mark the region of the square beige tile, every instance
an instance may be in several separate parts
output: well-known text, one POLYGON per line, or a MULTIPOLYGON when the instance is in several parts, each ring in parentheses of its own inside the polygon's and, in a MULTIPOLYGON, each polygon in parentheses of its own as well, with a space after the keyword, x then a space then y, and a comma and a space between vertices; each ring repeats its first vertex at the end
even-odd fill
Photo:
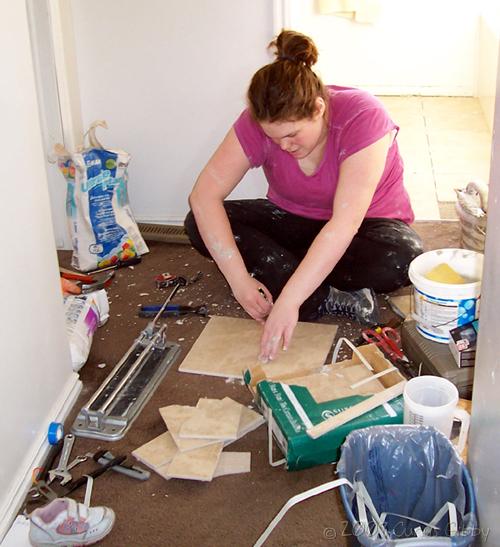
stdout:
POLYGON ((422 100, 420 97, 410 96, 378 96, 378 97, 384 105, 394 122, 402 128, 405 127, 410 127, 413 129, 425 128, 424 121, 422 100))
POLYGON ((157 468, 170 462, 177 453, 178 449, 169 431, 164 433, 138 448, 132 451, 132 455, 139 461, 155 470, 157 468))
POLYGON ((433 165, 435 172, 450 173, 469 172, 472 177, 478 177, 477 171, 482 170, 487 166, 489 170, 491 150, 491 139, 488 133, 475 133, 470 131, 448 130, 437 130, 428 132, 429 143, 433 165))
POLYGON ((413 309, 413 294, 408 294, 404 295, 392 296, 390 297, 390 301, 403 313, 408 317, 412 313, 413 309))
POLYGON ((427 127, 430 131, 439 130, 463 130, 475 132, 488 132, 488 126, 478 99, 473 97, 426 97, 422 99, 422 105, 427 127))
POLYGON ((160 414, 166 425, 175 443, 180 451, 183 452, 203 447, 216 442, 221 439, 212 440, 210 439, 191 439, 181 438, 179 434, 182 426, 186 421, 194 416, 196 412, 196 407, 180 405, 170 405, 159 409, 160 414))
POLYGON ((184 439, 200 438, 203 439, 220 439, 229 440, 237 438, 243 407, 242 405, 227 397, 223 400, 203 398, 198 401, 195 411, 192 416, 185 421, 182 425, 179 432, 179 438, 184 439))
POLYGON ((219 459, 217 467, 214 473, 214 478, 226 475, 246 473, 250 472, 251 468, 251 452, 222 452, 219 459))
POLYGON ((477 180, 488 181, 488 176, 480 176, 480 174, 474 177, 467 173, 462 172, 460 173, 435 173, 438 201, 443 202, 456 201, 456 194, 455 189, 464 189, 470 181, 477 180))
POLYGON ((204 481, 211 481, 215 473, 223 446, 221 442, 186 452, 178 452, 171 462, 165 470, 166 477, 204 481))
MULTIPOLYGON (((254 366, 258 361, 258 357, 262 332, 262 326, 254 320, 216 316, 212 317, 180 366, 179 371, 184 372, 243 379, 243 371, 254 366)), ((275 373, 279 375, 286 371, 291 372, 305 368, 315 368, 322 365, 332 345, 337 330, 337 326, 315 323, 299 322, 296 327, 291 345, 286 352, 280 351, 276 359, 270 364, 264 366, 271 376, 275 373)))
POLYGON ((242 410, 241 417, 238 429, 237 438, 238 440, 250 432, 254 430, 264 423, 265 423, 265 419, 262 415, 255 411, 243 405, 242 406, 242 410))
POLYGON ((448 183, 449 177, 466 180, 478 179, 488 181, 490 164, 491 135, 478 98, 468 97, 379 97, 386 107, 394 120, 400 127, 398 138, 401 154, 405 163, 405 183, 410 195, 417 220, 431 220, 441 218, 439 203, 455 201, 453 187, 448 183), (426 179, 435 181, 433 185, 427 184, 426 179))
POLYGON ((167 472, 171 462, 162 465, 158 467, 153 469, 155 473, 156 473, 166 480, 170 480, 171 478, 168 474, 167 472))
POLYGON ((421 173, 413 173, 405 172, 405 186, 410 197, 412 207, 414 211, 416 219, 421 220, 435 220, 440 218, 436 191, 435 190, 434 177, 431 171, 421 173))
POLYGON ((402 158, 404 163, 404 172, 405 178, 408 173, 423 173, 432 172, 433 166, 427 138, 425 135, 422 139, 416 139, 412 136, 406 138, 402 137, 398 139, 400 152, 402 158))

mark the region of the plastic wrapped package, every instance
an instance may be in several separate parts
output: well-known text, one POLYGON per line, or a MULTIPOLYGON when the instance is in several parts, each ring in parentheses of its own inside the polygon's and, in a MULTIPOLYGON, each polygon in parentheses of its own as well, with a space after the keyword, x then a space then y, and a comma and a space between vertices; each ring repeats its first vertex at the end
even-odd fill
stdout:
POLYGON ((468 184, 465 189, 455 189, 457 197, 456 210, 460 222, 462 247, 480 252, 484 252, 485 239, 486 235, 488 196, 488 185, 481 181, 473 181, 468 184))
POLYGON ((374 546, 413 545, 417 546, 470 545, 477 534, 477 521, 475 513, 475 498, 470 475, 449 439, 435 428, 424 426, 390 425, 369 427, 351 432, 344 443, 337 469, 339 476, 356 485, 363 483, 379 516, 385 513, 384 527, 389 537, 385 539, 373 533, 376 525, 370 512, 360 516, 359 504, 356 498, 358 487, 353 489, 345 485, 340 486, 342 500, 354 534, 361 545, 374 546), (436 514, 450 501, 456 508, 456 533, 452 533, 448 511, 436 522, 436 514), (422 535, 422 531, 434 518, 435 528, 427 535, 422 535))
POLYGON ((149 250, 139 230, 131 209, 128 196, 128 175, 127 171, 131 156, 123 150, 105 149, 95 137, 95 127, 108 127, 104 121, 97 121, 92 124, 88 132, 89 147, 70 153, 61 145, 56 145, 55 150, 58 157, 58 165, 67 183, 66 210, 73 249, 72 266, 81 271, 90 271, 129 261, 148 252, 149 250))
POLYGON ((64 298, 64 307, 66 323, 66 332, 69 340, 72 365, 74 371, 80 370, 87 360, 92 343, 94 332, 108 320, 109 316, 109 305, 106 291, 102 289, 83 295, 69 295, 64 298))

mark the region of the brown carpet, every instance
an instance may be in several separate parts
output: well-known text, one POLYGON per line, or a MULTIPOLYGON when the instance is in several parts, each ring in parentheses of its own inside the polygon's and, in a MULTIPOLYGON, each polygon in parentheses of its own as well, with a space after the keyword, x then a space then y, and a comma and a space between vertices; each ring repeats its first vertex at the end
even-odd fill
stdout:
MULTIPOLYGON (((334 465, 324 465, 303 471, 289 472, 280 467, 274 469, 268 464, 266 427, 262 426, 231 446, 230 451, 252 451, 251 473, 217 478, 208 483, 172 479, 168 482, 153 472, 149 481, 141 482, 110 472, 95 480, 91 505, 110 505, 118 516, 113 532, 99 544, 109 547, 147 547, 212 545, 229 546, 252 545, 282 506, 292 496, 334 478, 334 465)), ((81 371, 84 388, 65 426, 68 432, 79 409, 92 395, 149 320, 137 318, 137 307, 142 304, 161 304, 169 292, 155 289, 154 276, 163 272, 190 277, 200 269, 204 275, 199 282, 178 292, 173 303, 198 305, 206 303, 212 314, 239 317, 246 315, 232 298, 227 285, 213 262, 198 255, 190 246, 150 242, 150 251, 136 267, 119 269, 108 292, 111 308, 109 322, 96 332, 88 361, 81 371), (97 366, 106 362, 105 369, 97 366)), ((168 318, 168 339, 181 345, 183 352, 123 439, 112 443, 105 443, 77 437, 72 456, 103 448, 110 450, 116 455, 127 454, 166 430, 157 408, 171 404, 195 405, 200 397, 222 398, 228 396, 244 404, 251 404, 251 396, 245 387, 236 382, 230 383, 221 378, 180 373, 176 370, 208 320, 194 315, 182 320, 168 318)), ((350 541, 340 497, 335 492, 323 494, 293 508, 271 536, 268 545, 348 545, 350 541)), ((419 222, 414 226, 424 240, 426 250, 459 246, 459 228, 456 222, 419 222)), ((328 318, 321 321, 339 324, 338 336, 359 337, 359 328, 349 322, 328 318)), ((60 261, 62 266, 69 266, 70 252, 60 252, 60 261)), ((75 477, 91 468, 85 463, 74 469, 75 477)), ((383 319, 387 320, 394 316, 385 308, 383 319)), ((130 455, 127 463, 138 463, 130 455)), ((82 490, 74 498, 82 501, 82 490)))

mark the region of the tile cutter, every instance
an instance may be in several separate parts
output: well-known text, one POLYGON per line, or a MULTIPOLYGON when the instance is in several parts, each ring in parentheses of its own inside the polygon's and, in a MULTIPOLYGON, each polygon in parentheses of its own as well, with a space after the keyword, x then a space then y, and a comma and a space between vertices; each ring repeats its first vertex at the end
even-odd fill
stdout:
POLYGON ((151 396, 171 366, 180 355, 180 346, 166 340, 166 324, 159 326, 158 321, 182 283, 177 283, 153 320, 142 330, 137 338, 88 402, 82 407, 71 428, 72 433, 78 436, 110 441, 118 440, 122 438, 151 396))

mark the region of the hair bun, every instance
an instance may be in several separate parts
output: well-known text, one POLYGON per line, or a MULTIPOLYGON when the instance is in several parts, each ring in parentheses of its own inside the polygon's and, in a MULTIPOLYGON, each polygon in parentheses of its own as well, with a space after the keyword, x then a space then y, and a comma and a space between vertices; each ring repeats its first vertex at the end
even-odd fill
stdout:
POLYGON ((302 63, 310 68, 318 61, 318 51, 312 39, 301 33, 289 30, 283 30, 269 45, 269 47, 274 47, 277 60, 288 61, 298 63, 302 63))

